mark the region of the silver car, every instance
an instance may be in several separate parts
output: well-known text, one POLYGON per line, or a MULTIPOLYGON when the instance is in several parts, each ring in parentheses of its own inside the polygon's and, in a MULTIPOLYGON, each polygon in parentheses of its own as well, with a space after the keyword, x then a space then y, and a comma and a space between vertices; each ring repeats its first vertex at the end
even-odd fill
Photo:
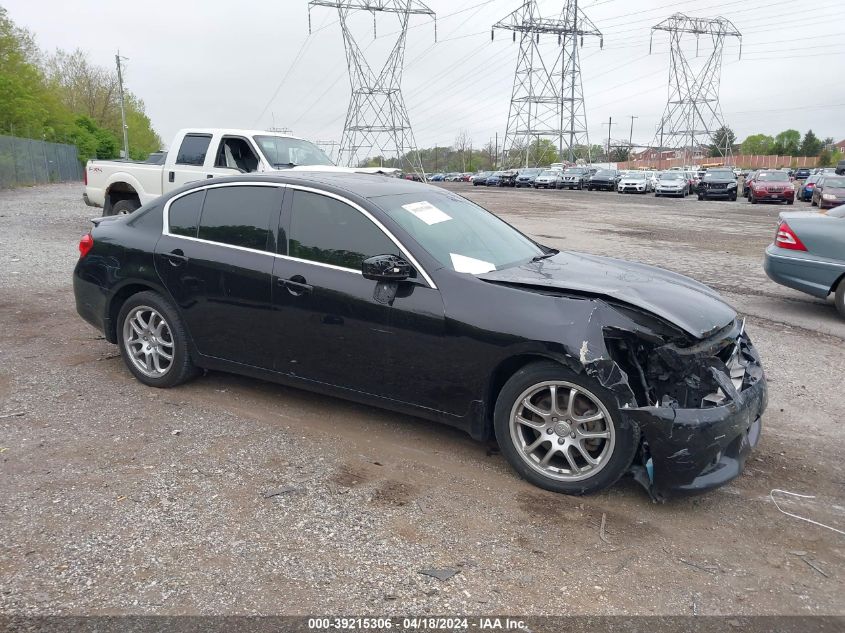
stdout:
POLYGON ((775 282, 823 299, 833 293, 838 311, 845 318, 845 204, 823 212, 785 212, 780 214, 775 240, 766 250, 764 264, 765 273, 775 282))
POLYGON ((553 189, 558 188, 561 181, 562 172, 559 170, 546 170, 536 177, 533 184, 534 188, 544 188, 553 189))
POLYGON ((689 180, 685 172, 677 171, 668 171, 660 174, 655 187, 655 197, 666 196, 671 196, 686 197, 690 192, 689 180))

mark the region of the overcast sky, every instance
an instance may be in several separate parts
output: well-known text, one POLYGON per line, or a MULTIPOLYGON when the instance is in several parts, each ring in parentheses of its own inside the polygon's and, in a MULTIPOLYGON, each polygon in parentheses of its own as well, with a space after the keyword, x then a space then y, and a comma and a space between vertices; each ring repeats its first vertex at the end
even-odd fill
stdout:
MULTIPOLYGON (((324 8, 312 9, 312 34, 308 36, 308 0, 267 0, 248 2, 209 0, 150 0, 139 2, 0 0, 16 23, 33 31, 42 50, 84 48, 95 63, 113 66, 116 48, 126 57, 126 87, 144 99, 147 112, 166 145, 180 127, 289 127, 298 135, 314 140, 340 140, 349 97, 346 61, 336 11, 324 8)), ((721 102, 726 121, 741 139, 757 132, 773 134, 790 127, 839 140, 845 138, 845 38, 845 0, 798 2, 794 0, 675 0, 581 0, 580 5, 604 35, 604 50, 594 41, 585 41, 582 51, 583 86, 591 141, 600 143, 607 137, 607 119, 613 116, 613 138, 627 139, 633 114, 635 143, 650 143, 666 103, 669 69, 668 34, 655 33, 653 51, 649 56, 650 27, 677 11, 700 17, 726 16, 743 34, 741 61, 736 40, 726 44, 721 84, 721 102)), ((432 23, 425 17, 412 18, 407 45, 403 90, 418 146, 451 145, 459 129, 467 130, 477 148, 505 129, 518 49, 507 32, 499 31, 491 42, 490 26, 521 5, 521 0, 431 0, 427 3, 438 15, 436 45, 432 23)), ((397 23, 393 15, 380 15, 377 40, 373 41, 371 17, 354 22, 361 44, 368 54, 383 59, 397 23)), ((540 0, 541 13, 550 17, 560 12, 563 0, 540 0)), ((557 42, 549 35, 549 51, 557 42)))

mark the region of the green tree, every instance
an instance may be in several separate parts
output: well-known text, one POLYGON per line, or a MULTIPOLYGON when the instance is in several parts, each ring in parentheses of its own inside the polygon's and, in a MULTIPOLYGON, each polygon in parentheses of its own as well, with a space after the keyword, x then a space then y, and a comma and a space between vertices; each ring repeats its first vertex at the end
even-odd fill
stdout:
POLYGON ((733 146, 735 142, 735 134, 728 125, 723 125, 714 132, 711 137, 711 147, 708 155, 712 157, 724 156, 733 146))
POLYGON ((774 144, 774 140, 773 137, 763 134, 755 134, 747 137, 741 144, 741 153, 748 155, 765 155, 769 154, 774 144))
POLYGON ((801 143, 799 150, 799 155, 804 156, 817 156, 822 148, 822 143, 814 133, 812 130, 808 130, 805 135, 801 143))
POLYGON ((40 137, 42 130, 50 116, 49 110, 44 101, 46 91, 42 74, 38 68, 32 61, 32 39, 28 32, 18 29, 8 17, 5 9, 0 6, 0 130, 21 136, 40 137))
POLYGON ((774 145, 772 148, 772 152, 778 155, 798 155, 801 141, 801 136, 799 131, 792 129, 788 129, 776 135, 774 145))
POLYGON ((629 160, 629 148, 626 146, 616 146, 611 149, 610 156, 610 162, 624 162, 629 160))

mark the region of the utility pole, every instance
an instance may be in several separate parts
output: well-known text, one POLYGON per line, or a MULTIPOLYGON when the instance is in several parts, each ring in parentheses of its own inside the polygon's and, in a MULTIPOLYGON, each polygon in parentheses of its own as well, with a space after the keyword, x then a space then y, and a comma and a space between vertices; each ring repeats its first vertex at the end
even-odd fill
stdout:
POLYGON ((638 118, 638 116, 630 115, 631 123, 629 137, 629 147, 628 152, 629 154, 628 159, 631 160, 631 153, 633 146, 632 142, 633 132, 634 120, 638 118))
POLYGON ((607 125, 608 127, 607 149, 606 151, 607 163, 611 162, 610 159, 611 132, 612 126, 614 124, 612 121, 612 117, 609 117, 609 121, 607 123, 603 123, 603 125, 607 125))
POLYGON ((579 7, 579 0, 564 0, 564 5, 558 16, 543 18, 538 7, 538 0, 521 0, 521 6, 494 25, 491 34, 491 40, 498 29, 512 31, 514 42, 519 37, 520 44, 513 84, 512 95, 503 147, 503 155, 509 157, 511 164, 538 165, 542 145, 539 141, 545 138, 557 144, 561 161, 566 156, 574 163, 576 144, 584 144, 590 148, 583 92, 578 46, 585 36, 598 37, 603 48, 603 35, 579 7), (551 47, 541 47, 540 37, 550 35, 557 38, 558 50, 553 54, 551 47), (524 157, 510 156, 515 147, 526 153, 524 157))
POLYGON ((499 159, 498 146, 498 134, 496 131, 495 138, 495 153, 494 170, 498 168, 499 159))
POLYGON ((121 61, 121 57, 118 51, 115 57, 117 69, 119 88, 119 97, 123 135, 124 157, 127 161, 129 158, 128 135, 125 112, 124 96, 121 61))

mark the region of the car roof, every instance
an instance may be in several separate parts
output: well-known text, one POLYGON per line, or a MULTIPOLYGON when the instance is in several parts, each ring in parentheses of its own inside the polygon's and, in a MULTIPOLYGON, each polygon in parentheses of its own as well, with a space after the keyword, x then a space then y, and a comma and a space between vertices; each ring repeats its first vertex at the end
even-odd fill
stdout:
POLYGON ((346 192, 362 198, 371 198, 380 196, 413 193, 420 194, 429 191, 443 192, 442 188, 415 181, 376 174, 367 174, 352 172, 291 171, 274 173, 248 174, 203 180, 193 182, 187 187, 177 190, 183 191, 213 184, 263 182, 317 187, 346 192))

